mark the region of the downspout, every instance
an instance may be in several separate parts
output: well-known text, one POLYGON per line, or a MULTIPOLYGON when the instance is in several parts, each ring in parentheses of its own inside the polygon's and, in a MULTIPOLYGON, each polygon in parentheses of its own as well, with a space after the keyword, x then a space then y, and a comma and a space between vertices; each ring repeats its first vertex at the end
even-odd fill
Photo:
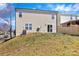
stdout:
POLYGON ((58 28, 60 25, 60 15, 58 11, 56 14, 56 33, 58 33, 58 28))

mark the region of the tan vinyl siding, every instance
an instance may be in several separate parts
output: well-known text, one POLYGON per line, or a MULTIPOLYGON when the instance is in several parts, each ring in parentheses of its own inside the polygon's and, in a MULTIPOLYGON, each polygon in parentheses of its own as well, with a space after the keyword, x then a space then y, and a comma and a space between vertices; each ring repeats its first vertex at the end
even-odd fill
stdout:
POLYGON ((32 30, 27 30, 27 33, 32 32, 36 32, 36 30, 40 25, 40 32, 45 33, 47 32, 47 25, 53 25, 53 32, 51 33, 56 33, 56 14, 54 12, 54 19, 52 19, 52 14, 48 14, 40 13, 32 13, 24 12, 22 13, 22 17, 19 17, 19 13, 17 11, 16 13, 16 36, 21 34, 23 29, 25 28, 25 26, 24 28, 25 24, 32 24, 32 30))

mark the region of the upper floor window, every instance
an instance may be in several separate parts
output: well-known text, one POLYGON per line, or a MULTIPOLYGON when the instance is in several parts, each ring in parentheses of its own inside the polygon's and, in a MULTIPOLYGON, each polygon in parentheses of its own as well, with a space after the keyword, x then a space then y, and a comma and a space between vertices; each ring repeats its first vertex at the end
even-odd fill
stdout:
POLYGON ((52 17, 53 20, 55 18, 53 14, 52 17))
POLYGON ((22 12, 19 12, 19 17, 22 17, 22 12))
POLYGON ((73 19, 71 15, 70 19, 72 20, 73 19))
POLYGON ((76 16, 72 16, 71 15, 70 20, 76 20, 76 16))

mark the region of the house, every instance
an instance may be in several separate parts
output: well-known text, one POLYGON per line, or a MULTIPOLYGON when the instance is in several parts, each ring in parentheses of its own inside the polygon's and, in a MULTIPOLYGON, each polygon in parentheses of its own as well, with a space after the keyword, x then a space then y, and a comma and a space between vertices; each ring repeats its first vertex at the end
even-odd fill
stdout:
POLYGON ((41 10, 37 10, 25 9, 17 8, 16 11, 16 36, 21 35, 24 29, 25 31, 26 29, 26 33, 35 32, 49 33, 56 33, 57 31, 57 27, 59 23, 58 22, 59 16, 57 15, 59 15, 57 11, 49 11, 41 10))
POLYGON ((60 14, 60 26, 58 28, 58 32, 66 34, 75 35, 79 35, 79 15, 77 14, 60 14))
POLYGON ((79 15, 77 14, 60 14, 60 25, 63 27, 69 27, 71 25, 79 25, 79 15))

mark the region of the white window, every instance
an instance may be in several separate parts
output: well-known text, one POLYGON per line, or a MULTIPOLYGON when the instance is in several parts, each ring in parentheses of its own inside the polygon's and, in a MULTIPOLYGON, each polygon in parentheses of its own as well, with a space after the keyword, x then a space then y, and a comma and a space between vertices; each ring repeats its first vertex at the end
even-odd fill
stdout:
POLYGON ((25 24, 25 29, 28 30, 32 30, 32 24, 25 24))

